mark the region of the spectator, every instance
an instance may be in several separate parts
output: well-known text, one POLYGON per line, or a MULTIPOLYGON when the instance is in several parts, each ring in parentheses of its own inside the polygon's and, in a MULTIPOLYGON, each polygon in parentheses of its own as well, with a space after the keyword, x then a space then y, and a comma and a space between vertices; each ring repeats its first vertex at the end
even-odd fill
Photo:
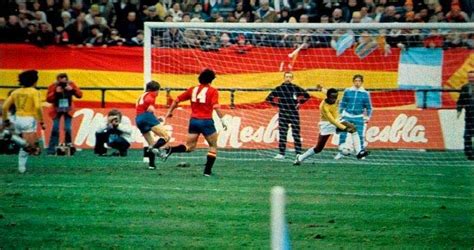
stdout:
POLYGON ((19 22, 18 17, 14 15, 10 15, 8 18, 8 22, 6 26, 6 41, 9 42, 23 42, 25 39, 26 31, 20 26, 19 22))
POLYGON ((375 22, 381 22, 382 17, 384 13, 385 8, 384 6, 379 4, 380 5, 377 5, 373 14, 372 13, 372 18, 374 21, 375 22))
POLYGON ((443 45, 444 38, 443 40, 443 38, 436 29, 432 29, 428 36, 423 40, 424 47, 429 48, 441 48, 443 45))
POLYGON ((332 22, 335 23, 340 23, 344 22, 343 15, 343 13, 341 9, 340 8, 336 8, 332 13, 332 22))
POLYGON ((7 23, 5 18, 1 16, 0 17, 0 43, 8 41, 7 40, 7 23))
POLYGON ((98 2, 99 10, 99 15, 103 17, 105 20, 107 25, 111 26, 115 24, 115 10, 114 6, 112 2, 108 0, 100 0, 99 4, 98 2))
POLYGON ((145 22, 159 22, 163 20, 158 16, 157 10, 155 6, 151 6, 147 8, 146 15, 144 19, 142 20, 145 22))
POLYGON ((182 12, 183 11, 185 13, 189 13, 193 11, 194 7, 198 2, 197 0, 185 0, 183 4, 182 12))
POLYGON ((123 120, 122 113, 118 110, 114 109, 108 112, 107 118, 103 122, 98 125, 96 132, 96 143, 94 149, 94 153, 100 156, 107 156, 107 150, 106 146, 117 150, 110 155, 112 156, 127 156, 127 152, 131 142, 132 142, 132 128, 130 124, 130 120, 123 120))
POLYGON ((101 46, 106 45, 107 41, 107 39, 104 34, 105 33, 102 33, 98 27, 98 26, 95 25, 90 27, 90 32, 88 36, 86 37, 85 41, 85 45, 88 47, 97 46, 101 46))
POLYGON ((209 17, 206 13, 202 11, 202 5, 200 3, 196 3, 193 8, 193 9, 191 13, 191 18, 198 18, 204 21, 208 21, 209 17))
POLYGON ((374 21, 369 15, 369 11, 367 7, 363 7, 360 9, 361 21, 359 22, 364 23, 370 23, 374 21))
POLYGON ((111 33, 110 37, 106 40, 108 41, 106 42, 108 46, 121 46, 126 43, 126 39, 122 38, 119 34, 117 29, 113 29, 112 28, 111 33))
POLYGON ((446 14, 446 20, 449 22, 468 22, 469 20, 469 18, 467 14, 463 11, 461 9, 458 4, 453 4, 450 11, 446 14))
MULTIPOLYGON (((116 14, 116 20, 114 24, 117 29, 119 30, 121 35, 124 36, 122 32, 122 28, 120 28, 124 26, 127 21, 130 12, 134 12, 137 11, 137 7, 133 4, 131 4, 129 0, 121 0, 119 1, 114 3, 114 10, 116 14)), ((135 34, 132 35, 135 36, 135 34)))
POLYGON ((295 151, 296 154, 301 154, 302 147, 301 143, 300 128, 299 106, 309 100, 310 96, 307 91, 292 83, 293 79, 293 73, 289 72, 284 72, 284 82, 276 88, 267 96, 266 101, 273 106, 277 106, 279 109, 278 117, 279 131, 279 153, 273 158, 278 159, 284 159, 285 155, 288 129, 290 124, 291 124, 292 133, 294 141, 295 151))
POLYGON ((358 11, 356 11, 352 13, 352 17, 350 21, 350 23, 361 23, 361 21, 362 17, 360 12, 358 11))
POLYGON ((44 46, 51 45, 55 43, 54 36, 51 25, 48 23, 40 23, 39 25, 39 29, 37 37, 36 42, 35 44, 39 46, 44 46))
POLYGON ((142 30, 138 30, 137 35, 130 40, 128 44, 128 45, 133 46, 143 46, 144 42, 144 32, 142 30))
POLYGON ((70 25, 66 27, 66 31, 68 34, 69 40, 71 44, 74 44, 81 45, 84 43, 89 31, 89 26, 85 21, 85 13, 82 13, 78 15, 76 20, 70 25))
POLYGON ((398 22, 399 20, 399 18, 397 18, 397 15, 395 6, 389 6, 385 9, 385 13, 382 16, 380 20, 381 23, 394 22, 398 22))
POLYGON ((182 19, 183 13, 182 11, 179 3, 174 3, 171 9, 169 9, 168 14, 172 16, 173 18, 173 22, 180 22, 182 19))
POLYGON ((285 8, 283 8, 280 13, 279 18, 277 22, 282 23, 288 23, 290 18, 290 14, 289 9, 285 8))
MULTIPOLYGON (((246 16, 245 15, 245 12, 243 8, 243 4, 242 2, 238 2, 234 11, 233 12, 233 16, 238 20, 242 17, 246 16)), ((286 14, 289 15, 289 11, 290 10, 286 9, 286 14)))
POLYGON ((464 152, 468 160, 474 160, 474 152, 472 142, 472 138, 474 135, 474 70, 470 70, 468 73, 468 83, 467 83, 461 87, 461 92, 459 98, 457 102, 457 118, 459 118, 463 109, 465 110, 465 116, 464 145, 464 152))
POLYGON ((117 26, 119 32, 123 38, 127 39, 127 41, 136 36, 139 29, 142 29, 142 25, 138 22, 136 12, 132 11, 128 13, 127 18, 120 26, 117 26))
MULTIPOLYGON (((207 36, 205 31, 201 29, 192 29, 188 28, 184 30, 183 35, 184 43, 186 47, 195 48, 200 48, 201 43, 207 39, 207 36)), ((196 22, 201 22, 201 20, 197 18, 193 18, 192 20, 189 20, 190 17, 189 14, 184 14, 183 18, 183 22, 191 22, 189 21, 196 22)))
POLYGON ((69 44, 69 38, 67 32, 65 31, 63 26, 57 26, 55 31, 54 38, 56 44, 69 44))
POLYGON ((62 20, 58 25, 62 26, 63 27, 67 27, 72 24, 74 23, 75 19, 72 18, 71 14, 67 11, 63 11, 61 14, 61 20, 62 20))
POLYGON ((66 73, 62 73, 57 75, 57 81, 53 83, 48 87, 47 98, 46 100, 53 105, 53 109, 51 113, 53 120, 53 124, 47 154, 54 155, 59 142, 59 126, 61 117, 65 117, 64 118, 65 143, 70 146, 72 146, 72 139, 71 126, 73 106, 73 97, 82 98, 82 93, 79 87, 74 82, 70 81, 66 73))
POLYGON ((215 5, 213 8, 214 9, 218 10, 222 17, 227 18, 233 13, 236 7, 234 3, 230 0, 222 0, 222 2, 215 5))
POLYGON ((277 17, 276 14, 275 10, 273 8, 269 6, 269 1, 267 0, 261 0, 260 3, 260 8, 259 8, 255 11, 255 15, 257 19, 258 18, 262 20, 262 22, 275 22, 277 17))
POLYGON ((163 34, 162 44, 164 47, 177 48, 181 47, 183 45, 184 39, 182 32, 176 28, 168 28, 163 34))

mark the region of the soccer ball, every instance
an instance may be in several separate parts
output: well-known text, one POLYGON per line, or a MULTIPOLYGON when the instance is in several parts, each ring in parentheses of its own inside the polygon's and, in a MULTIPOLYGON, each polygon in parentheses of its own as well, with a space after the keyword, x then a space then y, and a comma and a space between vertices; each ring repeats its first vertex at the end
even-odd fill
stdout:
POLYGON ((188 162, 181 162, 177 164, 176 167, 185 168, 189 167, 192 165, 188 162))
POLYGON ((341 153, 342 154, 345 156, 349 156, 352 152, 353 151, 351 147, 346 144, 341 144, 343 145, 339 146, 339 150, 341 153))

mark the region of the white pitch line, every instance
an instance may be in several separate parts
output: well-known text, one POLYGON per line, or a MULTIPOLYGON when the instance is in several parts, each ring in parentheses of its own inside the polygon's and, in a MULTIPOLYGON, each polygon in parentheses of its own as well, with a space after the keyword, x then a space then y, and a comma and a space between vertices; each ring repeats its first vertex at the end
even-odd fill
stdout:
MULTIPOLYGON (((254 189, 249 190, 239 189, 226 190, 222 189, 193 188, 169 187, 140 186, 120 185, 92 186, 83 186, 67 184, 23 184, 9 183, 5 186, 12 187, 19 187, 42 188, 70 188, 74 189, 83 188, 99 188, 128 189, 157 190, 168 190, 175 191, 196 192, 196 191, 203 192, 227 192, 250 193, 257 193, 254 189)), ((368 197, 398 197, 409 198, 432 199, 455 200, 463 200, 470 201, 474 200, 474 197, 450 196, 444 196, 424 194, 413 194, 391 193, 368 193, 346 192, 335 192, 313 191, 289 191, 288 195, 296 194, 300 195, 304 194, 334 196, 345 196, 368 197)), ((268 192, 260 191, 264 194, 268 192)))

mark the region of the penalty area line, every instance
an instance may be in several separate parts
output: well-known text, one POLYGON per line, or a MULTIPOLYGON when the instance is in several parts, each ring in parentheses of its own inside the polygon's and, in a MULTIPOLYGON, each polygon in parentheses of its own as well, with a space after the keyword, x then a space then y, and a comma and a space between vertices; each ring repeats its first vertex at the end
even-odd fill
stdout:
MULTIPOLYGON (((66 184, 24 184, 8 183, 6 187, 16 187, 39 188, 68 188, 72 189, 85 188, 90 188, 94 189, 101 188, 124 189, 139 190, 165 190, 174 191, 197 192, 220 192, 243 193, 253 194, 259 192, 253 189, 224 189, 192 188, 152 186, 113 185, 101 186, 88 185, 86 186, 66 184)), ((391 193, 375 193, 353 192, 335 192, 313 191, 289 191, 288 194, 305 195, 337 196, 371 197, 380 197, 391 198, 395 197, 406 198, 431 199, 450 200, 462 200, 469 201, 473 200, 471 197, 455 196, 432 195, 428 194, 413 194, 391 193)), ((263 194, 267 194, 267 191, 259 191, 263 194)))

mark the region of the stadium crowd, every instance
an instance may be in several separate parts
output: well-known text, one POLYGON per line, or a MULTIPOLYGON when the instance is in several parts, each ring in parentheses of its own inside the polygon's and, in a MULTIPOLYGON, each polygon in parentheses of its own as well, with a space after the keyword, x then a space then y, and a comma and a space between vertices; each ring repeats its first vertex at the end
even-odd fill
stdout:
MULTIPOLYGON (((74 0, 9 0, 0 2, 0 43, 31 43, 39 46, 56 45, 83 46, 143 46, 143 23, 147 21, 160 22, 260 22, 283 23, 288 22, 309 23, 344 23, 399 22, 474 22, 474 2, 469 0, 255 0, 74 0)), ((284 41, 278 38, 258 37, 240 34, 214 33, 192 30, 170 30, 159 31, 154 42, 155 46, 175 47, 197 47, 210 50, 232 45, 294 46, 293 42, 284 41)), ((402 40, 413 39, 422 46, 441 47, 466 46, 472 48, 474 44, 473 36, 469 34, 450 35, 432 31, 412 35, 403 30, 381 31, 387 38, 389 44, 394 47, 402 40)), ((303 40, 311 47, 329 47, 339 34, 323 30, 314 30, 309 39, 303 40)))

